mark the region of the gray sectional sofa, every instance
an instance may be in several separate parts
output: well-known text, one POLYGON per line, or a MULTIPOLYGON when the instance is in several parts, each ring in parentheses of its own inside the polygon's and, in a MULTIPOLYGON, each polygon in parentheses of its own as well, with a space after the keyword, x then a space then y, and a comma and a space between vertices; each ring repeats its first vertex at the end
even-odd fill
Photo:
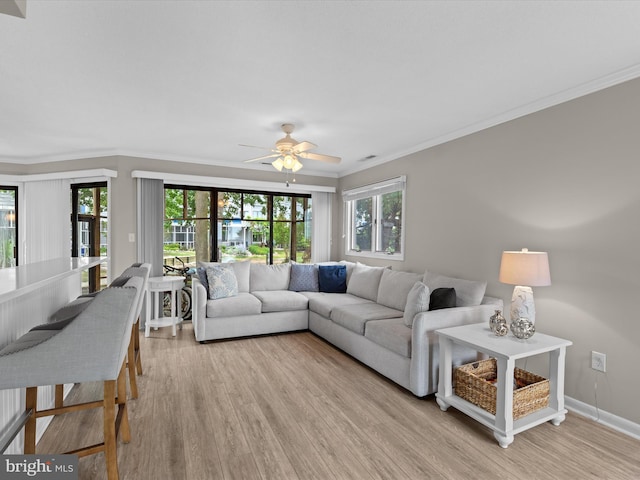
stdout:
MULTIPOLYGON (((200 263, 198 267, 199 278, 193 277, 193 324, 196 340, 203 341, 302 330, 309 330, 418 396, 424 396, 437 391, 438 349, 437 329, 466 324, 487 322, 491 314, 503 307, 501 299, 484 296, 486 283, 448 277, 427 271, 425 275, 342 261, 316 265, 287 264, 268 265, 245 262, 224 264, 200 263), (435 305, 435 298, 444 298, 445 305, 435 305), (445 297, 433 297, 437 293, 445 297)), ((454 363, 460 364, 475 360, 478 352, 459 347, 454 353, 454 363)))

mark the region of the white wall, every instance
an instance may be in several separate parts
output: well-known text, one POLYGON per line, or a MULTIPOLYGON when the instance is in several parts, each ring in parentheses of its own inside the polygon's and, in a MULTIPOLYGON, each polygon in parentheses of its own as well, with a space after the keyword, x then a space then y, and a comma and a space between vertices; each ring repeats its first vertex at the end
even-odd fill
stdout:
MULTIPOLYGON (((566 395, 594 406, 594 381, 598 379, 598 408, 640 424, 640 410, 636 407, 640 389, 637 365, 640 360, 640 320, 636 304, 640 281, 640 80, 635 80, 406 157, 341 179, 340 190, 403 174, 407 174, 406 249, 404 262, 367 262, 380 264, 393 263, 393 267, 422 273, 426 268, 447 274, 488 280, 488 294, 501 297, 508 306, 513 287, 497 282, 501 251, 524 248, 549 251, 552 286, 535 288, 538 331, 574 341, 567 354, 566 395), (607 374, 590 370, 591 350, 607 353, 607 374)), ((341 216, 335 222, 336 256, 343 256, 341 216)), ((529 361, 528 369, 545 370, 546 358, 529 361)))

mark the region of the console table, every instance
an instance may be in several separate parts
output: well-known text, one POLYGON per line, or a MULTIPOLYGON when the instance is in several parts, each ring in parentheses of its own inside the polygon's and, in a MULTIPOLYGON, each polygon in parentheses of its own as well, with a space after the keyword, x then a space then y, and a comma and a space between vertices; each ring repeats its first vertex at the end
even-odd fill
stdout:
POLYGON ((493 430, 494 436, 502 448, 506 448, 514 441, 514 435, 549 420, 557 427, 564 419, 567 411, 564 407, 564 376, 566 347, 572 345, 571 341, 537 333, 527 340, 520 340, 511 335, 504 337, 499 337, 493 334, 487 324, 474 324, 437 330, 440 350, 439 357, 439 381, 436 395, 437 403, 444 412, 452 406, 493 430), (455 395, 452 383, 452 350, 454 344, 465 345, 497 359, 497 394, 495 415, 455 395), (513 379, 516 360, 544 353, 549 353, 549 370, 550 392, 549 406, 513 421, 513 379))

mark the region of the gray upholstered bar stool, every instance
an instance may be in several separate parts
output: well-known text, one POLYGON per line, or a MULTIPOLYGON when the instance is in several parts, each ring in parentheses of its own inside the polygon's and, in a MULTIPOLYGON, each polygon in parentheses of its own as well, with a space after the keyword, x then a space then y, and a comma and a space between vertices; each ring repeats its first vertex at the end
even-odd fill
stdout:
POLYGON ((65 325, 57 330, 32 330, 0 351, 0 389, 26 388, 26 414, 24 446, 24 454, 35 454, 36 418, 94 408, 103 408, 103 442, 66 453, 82 456, 100 452, 105 452, 108 480, 118 479, 116 439, 119 431, 124 442, 129 443, 130 435, 126 402, 126 378, 125 359, 130 341, 138 301, 143 292, 142 288, 143 278, 131 277, 123 287, 109 287, 89 302, 85 309, 65 325), (57 384, 90 382, 103 381, 104 391, 102 400, 38 411, 37 400, 37 386, 57 384))
MULTIPOLYGON (((139 277, 143 280, 142 293, 139 297, 133 324, 127 358, 131 396, 134 400, 138 395, 136 373, 141 376, 142 370, 141 358, 139 348, 139 320, 142 307, 147 296, 147 285, 151 264, 147 263, 142 264, 138 263, 127 268, 118 278, 113 280, 109 286, 114 287, 124 286, 130 277, 139 277)), ((72 301, 51 315, 48 323, 39 325, 31 330, 57 330, 63 328, 85 309, 93 299, 102 292, 98 291, 91 294, 83 295, 72 301)), ((63 385, 56 385, 55 394, 55 407, 63 407, 63 385)))

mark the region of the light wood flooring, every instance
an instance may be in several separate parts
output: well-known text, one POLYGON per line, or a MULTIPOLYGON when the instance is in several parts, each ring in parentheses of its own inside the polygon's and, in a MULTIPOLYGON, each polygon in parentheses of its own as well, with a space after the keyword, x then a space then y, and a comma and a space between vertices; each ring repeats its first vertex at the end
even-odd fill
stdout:
MULTIPOLYGON (((194 339, 190 323, 173 339, 168 328, 152 331, 151 338, 140 338, 144 373, 138 380, 140 398, 128 402, 132 439, 129 444, 117 444, 120 479, 153 480, 240 479, 623 479, 640 478, 640 442, 572 413, 560 427, 544 424, 517 435, 509 449, 500 448, 489 430, 452 408, 445 412, 440 411, 433 396, 419 399, 308 332, 198 344, 194 339)), ((54 453, 101 441, 101 415, 96 411, 69 414, 55 418, 38 445, 38 453, 54 453)), ((80 479, 106 479, 103 453, 80 459, 80 479)), ((101 398, 100 384, 85 384, 74 387, 68 400, 101 398)))

